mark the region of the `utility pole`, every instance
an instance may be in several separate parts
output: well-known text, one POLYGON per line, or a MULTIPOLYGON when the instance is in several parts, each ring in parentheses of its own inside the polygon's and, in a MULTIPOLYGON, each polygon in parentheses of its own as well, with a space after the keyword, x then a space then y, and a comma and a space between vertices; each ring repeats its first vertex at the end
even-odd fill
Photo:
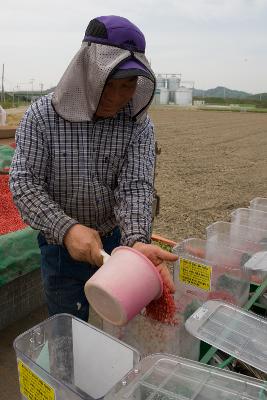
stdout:
POLYGON ((32 102, 33 94, 33 83, 35 79, 33 77, 32 80, 31 78, 29 82, 31 85, 31 100, 32 102))
POLYGON ((19 108, 19 90, 20 88, 18 83, 17 86, 17 93, 18 91, 17 96, 17 105, 19 108))
POLYGON ((4 102, 5 100, 4 84, 4 65, 3 63, 2 70, 2 86, 1 97, 1 101, 4 102))
POLYGON ((42 83, 40 83, 40 88, 41 94, 42 96, 44 84, 42 83))

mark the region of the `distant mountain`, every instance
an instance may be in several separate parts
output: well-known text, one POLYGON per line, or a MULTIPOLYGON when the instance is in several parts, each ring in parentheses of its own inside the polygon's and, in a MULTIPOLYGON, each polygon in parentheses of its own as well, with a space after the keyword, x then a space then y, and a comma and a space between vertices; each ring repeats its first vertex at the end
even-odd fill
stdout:
POLYGON ((228 88, 220 86, 218 86, 218 87, 206 90, 196 89, 193 90, 193 96, 200 97, 207 97, 228 98, 236 98, 241 99, 248 98, 252 96, 251 94, 246 92, 228 89, 228 88))
POLYGON ((257 93, 259 94, 252 95, 248 98, 258 100, 260 99, 261 100, 267 100, 267 93, 257 93))
POLYGON ((198 97, 230 98, 235 99, 242 99, 267 100, 267 93, 260 93, 252 95, 251 93, 236 90, 232 90, 228 88, 220 86, 218 86, 218 87, 206 90, 197 89, 193 89, 193 96, 198 97))
MULTIPOLYGON (((267 93, 260 93, 252 95, 252 94, 247 92, 235 90, 230 89, 222 86, 218 86, 218 87, 206 90, 197 89, 193 88, 193 96, 196 97, 211 97, 222 98, 243 99, 267 100, 267 93)), ((55 90, 55 87, 51 87, 53 88, 47 89, 43 94, 47 94, 55 90)))

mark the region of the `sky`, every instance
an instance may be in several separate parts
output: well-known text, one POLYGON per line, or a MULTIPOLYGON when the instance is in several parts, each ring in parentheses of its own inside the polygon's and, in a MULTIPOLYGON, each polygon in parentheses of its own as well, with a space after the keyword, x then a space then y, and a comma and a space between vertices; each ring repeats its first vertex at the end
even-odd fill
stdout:
POLYGON ((34 90, 47 89, 57 84, 72 58, 80 47, 86 27, 91 19, 101 15, 118 15, 128 18, 140 28, 145 35, 147 44, 146 53, 155 73, 181 73, 183 81, 193 81, 196 88, 207 89, 222 86, 251 93, 267 92, 267 0, 119 0, 115 1, 111 0, 10 0, 0 3, 0 75, 2 75, 2 65, 5 65, 4 82, 5 90, 34 90))

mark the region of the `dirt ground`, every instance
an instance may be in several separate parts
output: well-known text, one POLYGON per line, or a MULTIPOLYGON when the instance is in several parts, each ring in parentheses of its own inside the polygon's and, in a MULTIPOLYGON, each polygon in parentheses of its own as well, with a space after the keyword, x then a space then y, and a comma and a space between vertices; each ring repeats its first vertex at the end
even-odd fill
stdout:
MULTIPOLYGON (((230 212, 239 207, 247 207, 251 199, 255 197, 267 197, 267 113, 212 111, 203 111, 195 109, 182 109, 175 106, 155 106, 149 111, 155 125, 156 138, 162 151, 157 160, 156 188, 161 198, 160 214, 154 222, 154 232, 176 241, 189 237, 204 237, 206 226, 218 220, 230 220, 230 212)), ((17 124, 27 107, 20 108, 7 110, 8 125, 17 124)))
POLYGON ((162 154, 158 155, 157 168, 156 187, 161 199, 160 214, 154 222, 154 232, 176 241, 189 237, 205 237, 205 227, 218 220, 230 221, 230 212, 239 207, 247 207, 251 199, 255 197, 267 197, 267 114, 261 114, 241 112, 182 110, 175 107, 164 107, 152 108, 150 114, 155 124, 156 136, 162 154))
MULTIPOLYGON (((166 106, 152 109, 150 113, 155 125, 157 140, 162 153, 158 156, 156 186, 158 193, 161 197, 161 206, 160 213, 154 224, 154 232, 173 240, 178 241, 188 237, 204 237, 206 226, 218 220, 229 220, 231 211, 239 207, 246 207, 251 199, 255 197, 267 197, 267 114, 186 110, 166 106)), ((17 370, 14 351, 12 345, 13 339, 19 334, 46 318, 46 310, 42 308, 0 332, 0 391, 2 400, 19 400, 17 370)))

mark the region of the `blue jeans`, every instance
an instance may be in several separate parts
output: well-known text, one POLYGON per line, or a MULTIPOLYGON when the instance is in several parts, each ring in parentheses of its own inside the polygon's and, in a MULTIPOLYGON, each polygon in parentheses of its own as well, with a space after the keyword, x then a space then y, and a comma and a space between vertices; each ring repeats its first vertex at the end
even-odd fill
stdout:
MULTIPOLYGON (((41 269, 46 301, 48 306, 48 311, 50 316, 60 313, 69 313, 87 322, 89 315, 89 305, 84 292, 84 286, 87 280, 96 272, 98 268, 88 263, 76 261, 70 256, 66 248, 59 245, 52 245, 47 243, 43 235, 38 234, 38 242, 41 252, 41 269)), ((116 247, 120 245, 121 236, 118 226, 109 234, 101 238, 104 250, 109 254, 116 247)))

